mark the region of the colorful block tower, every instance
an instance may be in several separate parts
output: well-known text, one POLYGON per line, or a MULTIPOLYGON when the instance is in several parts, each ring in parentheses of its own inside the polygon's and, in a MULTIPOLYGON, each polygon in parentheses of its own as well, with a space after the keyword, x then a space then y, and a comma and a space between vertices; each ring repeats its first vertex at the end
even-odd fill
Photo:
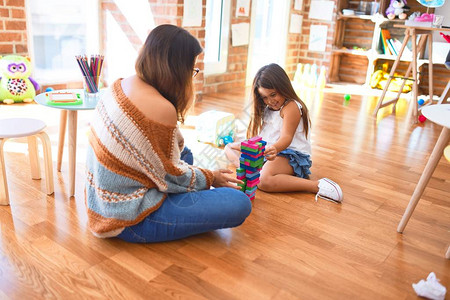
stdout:
POLYGON ((257 187, 257 185, 260 181, 259 179, 260 175, 260 171, 263 165, 264 161, 264 154, 266 142, 262 140, 261 136, 256 136, 241 143, 241 148, 240 167, 236 169, 238 179, 244 182, 244 184, 239 184, 241 191, 245 192, 248 197, 253 201, 257 187))

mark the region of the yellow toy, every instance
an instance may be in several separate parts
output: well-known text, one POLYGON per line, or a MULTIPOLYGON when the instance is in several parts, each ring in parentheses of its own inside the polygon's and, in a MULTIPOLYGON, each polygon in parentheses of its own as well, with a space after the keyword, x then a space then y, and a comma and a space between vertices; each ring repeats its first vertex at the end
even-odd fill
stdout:
MULTIPOLYGON (((385 89, 384 88, 389 78, 389 74, 387 71, 388 63, 384 63, 382 66, 382 70, 378 70, 373 73, 370 80, 370 84, 371 88, 385 89)), ((388 89, 389 91, 398 92, 402 85, 404 79, 398 78, 393 78, 390 84, 388 89)), ((405 84, 402 91, 404 93, 410 92, 412 88, 412 84, 413 84, 412 80, 406 80, 405 84)), ((395 73, 394 76, 398 76, 395 73)))
POLYGON ((8 55, 3 57, 0 56, 0 102, 11 104, 17 102, 32 102, 38 90, 40 89, 39 85, 30 77, 32 70, 32 66, 28 57, 26 57, 15 55, 8 55))

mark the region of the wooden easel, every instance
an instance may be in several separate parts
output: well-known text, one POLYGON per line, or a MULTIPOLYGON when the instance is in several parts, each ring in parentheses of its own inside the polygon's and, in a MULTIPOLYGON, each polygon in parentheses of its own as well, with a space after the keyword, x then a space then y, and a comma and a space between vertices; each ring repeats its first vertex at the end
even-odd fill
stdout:
POLYGON ((433 74, 432 51, 432 35, 433 31, 450 31, 448 28, 443 28, 421 27, 401 25, 394 25, 394 27, 405 28, 405 36, 400 50, 391 70, 388 80, 378 101, 373 115, 376 117, 379 109, 388 105, 393 104, 393 112, 395 112, 395 108, 398 101, 403 90, 406 80, 413 80, 412 97, 409 110, 409 113, 414 123, 417 123, 418 115, 418 105, 417 101, 418 91, 418 63, 422 64, 428 62, 429 66, 429 98, 431 102, 433 98, 433 74), (398 66, 405 48, 410 38, 412 41, 412 57, 408 68, 404 76, 394 76, 396 70, 398 66), (393 78, 395 77, 404 79, 396 97, 395 98, 383 103, 386 93, 393 78), (419 53, 421 57, 423 57, 425 46, 427 39, 428 41, 428 52, 429 56, 428 61, 419 58, 419 53), (419 39, 417 39, 417 35, 421 35, 419 39), (412 78, 409 77, 412 70, 412 78))

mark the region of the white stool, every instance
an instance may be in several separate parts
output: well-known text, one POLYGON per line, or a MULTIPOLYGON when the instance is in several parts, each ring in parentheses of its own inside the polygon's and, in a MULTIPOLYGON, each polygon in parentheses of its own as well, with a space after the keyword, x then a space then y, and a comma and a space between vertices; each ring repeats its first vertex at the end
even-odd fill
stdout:
POLYGON ((27 137, 31 168, 32 179, 40 179, 40 165, 38 159, 38 155, 36 137, 39 137, 42 143, 43 149, 45 170, 45 174, 47 194, 49 195, 54 192, 53 175, 51 149, 51 144, 48 135, 43 131, 47 125, 42 121, 36 119, 26 118, 13 118, 9 119, 0 119, 0 166, 1 170, 0 175, 0 205, 9 205, 9 197, 4 159, 3 146, 7 139, 14 138, 27 137))

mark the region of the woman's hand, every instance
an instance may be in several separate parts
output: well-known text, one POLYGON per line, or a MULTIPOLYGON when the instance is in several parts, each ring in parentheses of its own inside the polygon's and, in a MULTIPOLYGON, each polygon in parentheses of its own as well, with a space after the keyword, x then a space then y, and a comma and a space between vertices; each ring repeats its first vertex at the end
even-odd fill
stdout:
POLYGON ((217 187, 230 187, 239 190, 242 188, 236 185, 237 183, 242 184, 244 183, 242 181, 237 179, 236 177, 228 175, 226 174, 232 174, 234 173, 230 170, 226 169, 221 169, 213 171, 214 176, 214 180, 212 186, 217 187))
POLYGON ((271 161, 275 159, 278 152, 275 146, 271 145, 270 146, 266 146, 264 154, 267 160, 271 161))

